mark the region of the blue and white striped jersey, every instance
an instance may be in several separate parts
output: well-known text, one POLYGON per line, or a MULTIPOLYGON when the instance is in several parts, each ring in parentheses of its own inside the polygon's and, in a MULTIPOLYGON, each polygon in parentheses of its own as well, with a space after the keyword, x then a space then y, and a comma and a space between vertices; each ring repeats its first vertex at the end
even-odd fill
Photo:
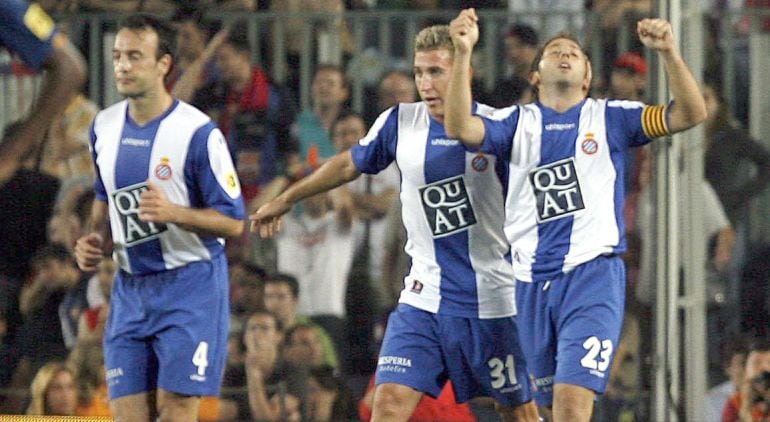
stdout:
POLYGON ((651 138, 668 134, 665 106, 648 106, 639 102, 586 99, 562 114, 537 103, 503 109, 484 121, 487 132, 481 150, 493 154, 508 165, 509 177, 506 204, 505 234, 512 246, 514 270, 518 281, 548 280, 602 254, 622 253, 625 249, 623 213, 625 155, 628 148, 647 144, 651 138))
POLYGON ((127 100, 120 102, 102 111, 95 117, 91 130, 91 148, 97 175, 95 186, 97 200, 108 202, 115 260, 122 270, 137 276, 180 267, 192 262, 210 259, 224 251, 224 239, 197 235, 174 224, 158 224, 142 222, 138 217, 138 204, 141 193, 146 190, 148 180, 161 188, 171 202, 193 208, 213 208, 232 218, 243 219, 244 207, 239 184, 225 139, 208 116, 186 103, 176 100, 164 114, 143 126, 138 125, 129 117, 127 100))
MULTIPOLYGON (((412 265, 399 301, 429 312, 471 318, 496 318, 515 315, 514 282, 510 260, 510 247, 503 234, 505 182, 507 178, 505 166, 493 156, 469 151, 459 141, 447 138, 443 125, 431 118, 426 105, 422 102, 400 105, 381 113, 365 138, 350 150, 356 166, 362 173, 378 173, 395 160, 401 174, 400 195, 403 219, 407 232, 406 252, 411 257, 412 265)), ((477 113, 490 114, 493 109, 477 104, 477 113)))

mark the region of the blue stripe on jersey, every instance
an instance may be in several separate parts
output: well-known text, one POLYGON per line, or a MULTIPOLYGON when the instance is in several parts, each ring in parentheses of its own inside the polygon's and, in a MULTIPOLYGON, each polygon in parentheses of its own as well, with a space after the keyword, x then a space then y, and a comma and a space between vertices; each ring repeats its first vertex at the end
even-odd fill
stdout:
MULTIPOLYGON (((161 115, 143 126, 136 124, 130 116, 128 106, 125 112, 125 124, 121 134, 116 163, 132 163, 132 165, 115 165, 115 184, 117 189, 141 183, 147 181, 152 149, 158 129, 162 120, 172 112, 178 106, 178 99, 161 115), (140 141, 123 142, 127 139, 140 141)), ((159 239, 153 239, 127 248, 127 254, 133 267, 132 272, 140 274, 166 270, 164 261, 156 261, 139 258, 150 256, 163 256, 159 239)))
MULTIPOLYGON (((435 250, 435 258, 441 269, 440 289, 442 298, 439 312, 447 312, 451 315, 466 314, 470 312, 478 315, 478 306, 476 286, 476 275, 470 260, 469 235, 467 229, 448 236, 438 238, 434 238, 435 250), (446 298, 469 298, 467 303, 452 302, 446 298)), ((439 138, 447 138, 444 127, 431 118, 428 139, 426 146, 424 174, 427 184, 465 174, 465 160, 466 148, 459 143, 451 147, 432 145, 431 140, 439 138)))
MULTIPOLYGON (((188 196, 191 208, 205 209, 212 208, 230 217, 240 219, 244 217, 242 202, 233 202, 218 182, 210 166, 208 150, 208 142, 210 134, 216 127, 215 123, 211 121, 196 130, 192 137, 189 145, 184 167, 185 184, 189 187, 188 196)), ((198 235, 213 257, 223 248, 215 236, 198 235)))
MULTIPOLYGON (((542 135, 539 167, 551 163, 570 158, 575 156, 575 140, 578 136, 580 113, 585 102, 585 99, 577 105, 563 113, 557 112, 537 102, 542 114, 542 135), (560 130, 547 130, 548 125, 561 124, 560 130), (568 129, 562 129, 567 125, 573 125, 568 129)), ((561 274, 565 257, 569 251, 574 217, 570 215, 555 220, 538 223, 538 243, 532 268, 532 274, 542 274, 548 278, 561 274)))

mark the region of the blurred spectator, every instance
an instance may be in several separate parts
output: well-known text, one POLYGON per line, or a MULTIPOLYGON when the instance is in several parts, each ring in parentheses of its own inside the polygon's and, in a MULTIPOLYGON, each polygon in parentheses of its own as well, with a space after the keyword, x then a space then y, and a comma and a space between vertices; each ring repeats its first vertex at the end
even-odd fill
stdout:
MULTIPOLYGON (((0 152, 0 219, 3 223, 3 227, 0 231, 0 276, 4 281, 0 288, 7 289, 12 302, 9 306, 8 325, 8 339, 13 339, 21 319, 18 309, 18 297, 22 284, 30 275, 30 259, 37 250, 46 243, 46 223, 52 214, 59 181, 53 177, 42 173, 36 164, 26 168, 24 164, 34 153, 35 147, 20 157, 4 152, 0 152)), ((17 135, 21 127, 21 122, 14 122, 4 128, 3 145, 14 150, 12 145, 28 141, 17 135)))
POLYGON ((535 29, 528 25, 519 23, 511 26, 505 36, 505 50, 506 68, 504 76, 495 83, 495 89, 485 99, 488 104, 494 107, 507 107, 517 103, 527 103, 532 101, 529 79, 529 74, 540 43, 535 29))
MULTIPOLYGON (((299 73, 300 65, 300 59, 303 53, 303 31, 294 28, 306 28, 310 31, 311 43, 308 50, 312 54, 303 58, 310 60, 310 67, 318 69, 323 64, 344 65, 339 60, 350 56, 355 50, 352 36, 343 17, 346 6, 344 0, 270 0, 269 10, 276 12, 293 13, 315 12, 324 14, 320 17, 291 18, 282 21, 284 40, 286 44, 287 61, 289 73, 285 84, 298 96, 300 77, 299 73)), ((278 33, 274 28, 270 34, 278 33)))
POLYGON ((180 7, 171 19, 175 23, 177 31, 177 51, 176 60, 172 69, 166 78, 166 82, 173 96, 185 102, 192 102, 196 92, 204 86, 210 85, 222 77, 219 74, 213 59, 218 49, 228 36, 228 29, 222 29, 214 36, 209 39, 209 26, 203 19, 203 15, 199 8, 194 6, 180 7))
MULTIPOLYGON (((408 422, 430 422, 437 421, 470 422, 477 421, 468 403, 457 404, 455 400, 455 395, 453 385, 451 381, 447 381, 439 397, 434 398, 426 394, 421 399, 408 422)), ((364 397, 360 401, 358 405, 358 413, 361 421, 371 421, 372 413, 372 406, 374 398, 374 377, 372 377, 364 397)))
POLYGON ((162 13, 172 13, 176 8, 177 2, 173 0, 78 0, 79 6, 82 10, 91 11, 120 12, 139 12, 162 13))
POLYGON ((276 237, 278 264, 279 271, 296 277, 300 286, 300 290, 297 313, 308 316, 325 330, 333 339, 340 356, 347 356, 346 308, 345 303, 348 276, 352 265, 354 248, 354 242, 351 217, 340 216, 340 212, 335 212, 332 202, 333 192, 315 195, 301 202, 303 209, 300 214, 287 214, 283 220, 283 229, 276 237))
MULTIPOLYGON (((297 279, 290 275, 277 273, 267 277, 264 283, 264 296, 265 308, 274 314, 284 332, 291 329, 297 325, 313 325, 312 320, 306 316, 297 314, 300 292, 300 288, 297 279)), ((328 333, 320 325, 318 333, 322 346, 322 364, 335 368, 339 366, 335 345, 328 333)))
POLYGON ((259 167, 258 175, 249 180, 241 179, 244 197, 247 202, 258 192, 260 186, 283 172, 287 161, 296 150, 289 133, 294 114, 293 105, 280 88, 271 83, 267 75, 259 67, 253 66, 250 61, 250 47, 245 26, 241 22, 229 31, 229 36, 216 51, 216 63, 223 80, 213 82, 197 92, 193 103, 212 117, 226 136, 236 165, 239 163, 241 154, 257 154, 259 167))
POLYGON ((626 52, 617 58, 613 64, 609 82, 608 98, 622 100, 645 101, 645 96, 644 92, 647 81, 647 64, 645 60, 639 53, 633 52, 626 52))
POLYGON ((652 0, 591 0, 587 2, 587 9, 594 13, 597 20, 596 27, 587 32, 586 45, 593 46, 593 37, 598 37, 601 50, 593 53, 602 56, 596 61, 602 64, 594 69, 595 74, 606 75, 611 71, 612 64, 622 51, 631 51, 642 52, 641 43, 636 35, 636 25, 639 20, 650 16, 652 12, 652 0), (627 45, 618 45, 621 41, 628 41, 627 45))
POLYGON ((411 73, 403 70, 391 70, 384 73, 381 77, 376 91, 376 95, 367 95, 364 99, 366 104, 365 111, 366 122, 372 123, 381 112, 400 103, 411 103, 417 101, 417 95, 413 77, 411 73))
POLYGON ((42 149, 40 161, 41 171, 56 177, 62 180, 73 177, 87 176, 92 177, 94 171, 89 150, 89 131, 90 125, 98 109, 94 103, 81 94, 77 94, 62 112, 56 116, 52 122, 42 149))
POLYGON ((722 413, 722 422, 752 422, 767 421, 770 417, 770 342, 765 338, 761 338, 754 341, 750 347, 746 360, 743 379, 740 384, 739 391, 730 397, 722 413))
POLYGON ((320 336, 319 327, 313 324, 298 324, 287 330, 284 341, 283 355, 287 363, 296 368, 315 368, 323 365, 323 347, 320 336))
POLYGON ((311 90, 312 108, 302 111, 298 118, 294 129, 298 139, 300 148, 300 158, 302 162, 314 167, 320 166, 323 160, 329 158, 335 154, 335 149, 330 136, 330 130, 333 123, 343 113, 350 95, 350 84, 342 68, 334 65, 323 64, 318 66, 312 81, 311 90))
MULTIPOLYGON (((289 367, 283 362, 279 347, 283 337, 275 317, 270 313, 263 311, 257 311, 248 319, 244 333, 244 342, 246 350, 246 356, 244 369, 247 391, 248 416, 243 419, 266 421, 277 421, 294 420, 296 412, 299 416, 300 408, 300 400, 295 400, 274 392, 282 390, 300 391, 306 381, 306 377, 289 367), (293 416, 286 417, 287 413, 293 416)), ((243 418, 244 410, 242 406, 240 416, 243 418)), ((293 398, 299 398, 296 393, 293 398)))
POLYGON ((31 383, 30 388, 30 403, 25 414, 29 415, 41 415, 74 416, 77 403, 77 393, 73 373, 62 364, 57 362, 52 362, 46 364, 39 369, 31 383))
POLYGON ((746 220, 746 208, 751 199, 761 193, 770 184, 770 152, 758 142, 752 139, 746 131, 742 129, 732 116, 717 84, 712 80, 703 85, 703 93, 708 113, 705 125, 705 138, 704 175, 716 191, 732 223, 737 225, 746 220))
POLYGON ((310 420, 317 422, 356 421, 356 411, 352 396, 350 392, 342 379, 335 375, 333 368, 326 366, 320 366, 310 370, 310 375, 308 381, 308 396, 307 401, 308 413, 310 420))
POLYGON ((239 318, 245 318, 257 311, 264 308, 264 282, 267 275, 263 269, 249 263, 240 262, 242 263, 231 264, 230 268, 231 302, 231 310, 232 314, 239 318))
POLYGON ((724 335, 723 340, 726 349, 722 355, 724 357, 723 364, 723 369, 728 379, 725 381, 709 389, 704 401, 704 422, 721 422, 721 418, 722 412, 731 396, 737 392, 744 376, 744 369, 749 346, 741 336, 730 336, 724 335))

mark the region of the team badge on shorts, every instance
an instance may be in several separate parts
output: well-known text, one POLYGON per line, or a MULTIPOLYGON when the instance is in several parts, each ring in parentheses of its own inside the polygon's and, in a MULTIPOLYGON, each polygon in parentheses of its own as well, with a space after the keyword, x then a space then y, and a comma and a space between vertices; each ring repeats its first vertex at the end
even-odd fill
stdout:
POLYGON ((478 172, 484 172, 487 168, 489 163, 487 158, 481 153, 479 153, 473 158, 471 162, 471 166, 474 170, 478 172))
POLYGON ((598 150, 598 145, 597 141, 593 138, 593 133, 586 133, 586 139, 582 142, 581 147, 582 151, 587 154, 591 155, 595 154, 598 150))
POLYGON ((155 167, 154 173, 157 178, 161 180, 167 180, 171 178, 173 174, 171 167, 169 163, 170 162, 169 158, 163 157, 160 161, 162 162, 155 167))

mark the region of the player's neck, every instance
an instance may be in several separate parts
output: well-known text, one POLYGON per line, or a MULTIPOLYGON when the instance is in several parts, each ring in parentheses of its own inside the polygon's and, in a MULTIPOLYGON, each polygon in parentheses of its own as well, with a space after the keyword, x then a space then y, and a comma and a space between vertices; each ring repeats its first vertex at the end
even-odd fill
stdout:
POLYGON ((162 115, 173 103, 173 99, 169 93, 164 89, 158 90, 155 94, 149 93, 143 96, 134 98, 129 98, 129 115, 135 123, 141 126, 162 115))
POLYGON ((578 104, 587 97, 581 88, 575 88, 566 90, 561 90, 556 87, 551 87, 546 85, 542 85, 539 87, 538 98, 539 102, 545 106, 558 112, 565 112, 578 104))

